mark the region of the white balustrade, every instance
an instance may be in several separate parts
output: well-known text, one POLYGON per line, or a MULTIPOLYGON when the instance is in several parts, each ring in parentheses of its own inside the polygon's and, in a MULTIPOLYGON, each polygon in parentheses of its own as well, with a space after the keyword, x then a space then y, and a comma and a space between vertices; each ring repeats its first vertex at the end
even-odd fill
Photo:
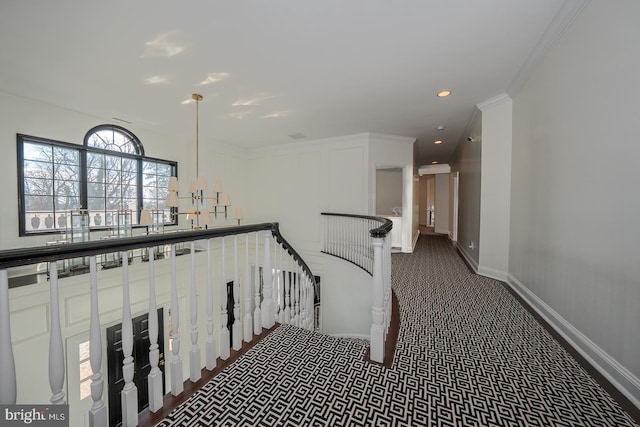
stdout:
POLYGON ((245 243, 244 272, 243 277, 245 302, 244 327, 244 342, 250 342, 253 338, 253 328, 251 310, 252 284, 250 278, 249 244, 249 236, 248 232, 245 236, 245 243))
POLYGON ((239 279, 238 256, 238 242, 237 235, 234 235, 234 274, 233 289, 234 311, 233 310, 234 318, 234 322, 232 328, 232 336, 233 344, 232 348, 237 351, 241 349, 242 345, 242 332, 243 334, 240 306, 240 286, 239 279))
POLYGON ((0 375, 2 379, 0 382, 0 404, 5 405, 11 405, 16 403, 17 393, 16 370, 11 335, 9 301, 8 278, 8 271, 3 268, 0 272, 0 375))
POLYGON ((104 385, 104 381, 102 371, 102 338, 100 326, 97 284, 97 264, 95 256, 90 256, 90 263, 90 356, 90 365, 92 369, 91 384, 91 395, 93 402, 89 412, 89 419, 90 425, 95 427, 108 425, 108 418, 107 407, 102 398, 104 385))
POLYGON ((255 233, 255 270, 254 279, 255 299, 254 322, 254 334, 258 335, 262 333, 262 322, 261 305, 260 282, 259 255, 259 233, 255 233))
POLYGON ((195 382, 201 378, 201 360, 200 349, 198 345, 197 309, 196 271, 195 264, 195 242, 191 240, 190 247, 191 271, 190 294, 190 329, 191 347, 189 352, 190 358, 190 381, 195 382))
POLYGON ((52 404, 66 404, 65 395, 63 389, 65 374, 65 363, 63 345, 60 322, 59 299, 58 270, 57 263, 58 262, 54 261, 49 264, 50 284, 50 333, 49 356, 49 381, 51 390, 53 394, 50 400, 52 404))
POLYGON ((221 315, 220 347, 220 358, 224 360, 228 359, 230 356, 230 335, 228 327, 228 314, 227 307, 228 295, 226 275, 225 237, 222 237, 221 262, 221 278, 220 293, 221 315))
POLYGON ((264 255, 263 278, 264 283, 263 286, 263 299, 261 307, 262 317, 262 326, 268 329, 274 326, 275 320, 274 318, 275 314, 273 296, 273 281, 271 255, 271 231, 264 231, 264 255))
POLYGON ((214 334, 213 305, 213 297, 214 293, 213 286, 213 281, 212 264, 211 260, 212 256, 211 251, 211 239, 207 239, 207 330, 206 353, 206 368, 211 371, 217 366, 216 346, 216 342, 214 334))
POLYGON ((122 349, 124 358, 123 363, 123 371, 124 387, 121 393, 122 417, 122 425, 126 427, 134 426, 138 426, 138 400, 137 387, 133 381, 134 373, 134 360, 132 356, 133 350, 133 328, 130 304, 129 285, 129 277, 128 270, 129 266, 128 257, 128 251, 121 251, 123 275, 123 300, 122 323, 122 349))
MULTIPOLYGON (((391 319, 392 303, 391 276, 391 244, 390 237, 371 237, 371 231, 382 226, 386 221, 381 218, 352 216, 335 214, 328 214, 326 218, 325 245, 325 252, 352 262, 371 274, 373 287, 372 318, 372 324, 370 329, 371 349, 371 360, 382 363, 384 359, 384 348, 391 319)), ((313 293, 307 295, 306 290, 314 285, 311 279, 309 284, 302 285, 300 297, 301 304, 300 322, 308 327, 314 322, 313 315, 305 310, 309 307, 313 307, 313 293)), ((297 314, 297 300, 295 318, 297 314)))
POLYGON ((171 386, 171 394, 176 397, 183 392, 184 388, 182 373, 182 360, 180 356, 179 320, 179 305, 176 276, 177 275, 176 264, 176 247, 173 243, 170 250, 171 272, 171 334, 170 338, 171 342, 172 358, 170 364, 171 386))
MULTIPOLYGON (((244 233, 244 256, 238 236, 234 235, 233 309, 234 323, 228 326, 227 297, 227 250, 225 237, 206 239, 206 320, 207 330, 205 367, 212 371, 217 365, 217 354, 222 360, 230 358, 230 326, 233 330, 233 350, 241 350, 243 341, 249 342, 265 328, 270 328, 277 322, 313 329, 313 280, 298 259, 294 259, 287 245, 273 238, 273 230, 268 229, 255 233, 255 275, 251 277, 252 258, 250 252, 250 233, 244 233), (217 290, 220 296, 220 329, 215 328, 214 295, 217 290), (215 257, 211 251, 216 239, 221 243, 220 257, 215 257), (214 274, 214 270, 219 267, 220 281, 214 274), (215 338, 219 339, 219 354, 215 338)), ((176 266, 176 243, 170 243, 169 267, 170 291, 170 352, 169 369, 171 394, 178 397, 184 390, 183 366, 180 344, 180 297, 189 294, 190 366, 190 381, 195 382, 201 378, 201 353, 198 343, 198 295, 195 242, 190 240, 190 286, 178 285, 179 272, 176 266)), ((136 426, 138 422, 138 390, 134 382, 134 337, 131 295, 138 295, 129 279, 129 259, 131 252, 127 249, 120 252, 122 275, 122 375, 124 386, 118 402, 108 402, 113 405, 121 405, 123 426, 136 426)), ((99 427, 108 425, 108 409, 103 394, 105 379, 102 371, 103 357, 103 326, 100 322, 97 263, 96 256, 91 254, 89 258, 89 359, 92 371, 91 382, 91 407, 88 412, 89 425, 99 427)), ((149 412, 157 412, 163 408, 163 375, 160 364, 160 325, 158 312, 155 244, 143 247, 148 254, 148 319, 150 372, 146 380, 148 385, 149 412)), ((66 367, 60 313, 58 269, 58 260, 49 263, 50 293, 50 316, 49 381, 52 393, 51 403, 64 404, 66 400, 64 389, 66 367)), ((8 271, 0 268, 0 404, 15 404, 17 396, 16 368, 11 338, 8 271)))

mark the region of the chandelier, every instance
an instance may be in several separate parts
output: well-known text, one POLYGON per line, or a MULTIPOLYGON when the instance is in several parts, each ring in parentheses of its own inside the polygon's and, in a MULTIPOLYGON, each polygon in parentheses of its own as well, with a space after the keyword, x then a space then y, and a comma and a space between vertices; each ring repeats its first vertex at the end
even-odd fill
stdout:
MULTIPOLYGON (((206 228, 213 225, 211 214, 217 219, 218 214, 224 214, 225 221, 227 219, 229 206, 231 206, 231 201, 228 193, 224 192, 220 181, 216 180, 213 187, 213 195, 209 196, 207 194, 209 188, 204 176, 200 176, 199 171, 199 102, 203 100, 203 95, 193 93, 191 98, 195 100, 196 106, 196 178, 190 182, 188 190, 189 196, 179 196, 179 185, 177 177, 170 177, 166 201, 166 207, 172 208, 179 208, 179 203, 180 199, 186 199, 190 200, 190 204, 186 211, 180 212, 179 209, 172 213, 173 216, 185 215, 187 220, 191 222, 192 229, 199 229, 206 228), (210 208, 206 205, 210 201, 210 208)), ((239 225, 242 218, 242 212, 240 208, 236 208, 236 219, 239 225)))

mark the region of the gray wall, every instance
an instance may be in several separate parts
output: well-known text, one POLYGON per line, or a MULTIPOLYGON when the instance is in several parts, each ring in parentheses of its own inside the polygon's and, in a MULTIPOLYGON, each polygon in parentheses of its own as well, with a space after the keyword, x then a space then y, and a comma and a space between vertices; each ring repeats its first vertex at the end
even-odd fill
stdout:
POLYGON ((477 268, 479 259, 480 209, 481 165, 481 151, 482 139, 477 136, 481 136, 481 123, 479 113, 471 131, 472 135, 476 136, 476 141, 467 143, 466 138, 457 147, 452 165, 452 171, 459 171, 459 203, 458 234, 457 245, 469 262, 477 268), (473 249, 469 247, 473 241, 473 249))
POLYGON ((638 173, 640 154, 637 125, 640 115, 640 51, 637 44, 640 39, 640 2, 632 0, 613 2, 591 1, 530 77, 526 85, 514 98, 510 248, 509 261, 510 279, 518 286, 598 363, 602 363, 616 382, 627 388, 637 404, 640 400, 640 340, 637 335, 640 324, 640 267, 638 245, 640 241, 638 173))

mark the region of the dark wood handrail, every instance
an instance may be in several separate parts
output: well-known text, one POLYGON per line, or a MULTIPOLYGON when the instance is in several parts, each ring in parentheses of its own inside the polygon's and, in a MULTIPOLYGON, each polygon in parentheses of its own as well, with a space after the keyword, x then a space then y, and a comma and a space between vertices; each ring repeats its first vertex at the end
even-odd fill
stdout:
POLYGON ((271 231, 275 238, 303 269, 312 281, 315 277, 306 263, 293 247, 286 241, 280 232, 278 221, 257 224, 208 229, 181 231, 102 240, 72 243, 60 245, 44 246, 10 249, 0 251, 0 269, 15 267, 72 258, 98 255, 106 253, 144 248, 161 244, 172 244, 261 231, 271 231))

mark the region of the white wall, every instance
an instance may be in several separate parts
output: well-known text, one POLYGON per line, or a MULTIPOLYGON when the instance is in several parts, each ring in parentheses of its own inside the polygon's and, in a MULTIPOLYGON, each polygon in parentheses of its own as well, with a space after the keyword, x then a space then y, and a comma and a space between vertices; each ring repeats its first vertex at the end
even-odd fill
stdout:
POLYGON ((507 280, 509 253, 510 192, 512 129, 512 100, 506 95, 501 95, 479 105, 482 115, 481 197, 480 208, 480 242, 478 273, 500 280, 507 280))
POLYGON ((402 208, 403 179, 403 171, 399 168, 390 168, 388 169, 378 169, 376 172, 376 215, 391 215, 393 206, 402 208))
POLYGON ((638 257, 640 199, 638 189, 638 162, 640 151, 637 135, 640 64, 640 52, 637 47, 640 31, 637 19, 640 14, 640 1, 621 0, 614 2, 591 1, 530 77, 526 85, 513 99, 513 148, 509 272, 509 281, 517 288, 574 343, 640 406, 640 341, 637 334, 640 321, 640 265, 638 257))
POLYGON ((450 196, 449 191, 450 185, 449 178, 449 174, 435 174, 435 220, 434 229, 435 233, 448 234, 450 230, 449 219, 450 206, 449 201, 450 196))
POLYGON ((465 136, 456 149, 454 160, 451 166, 452 170, 459 172, 459 210, 457 247, 470 264, 477 270, 479 259, 481 182, 482 123, 479 112, 471 124, 469 133, 475 137, 475 141, 467 142, 465 136))
POLYGON ((375 170, 380 167, 395 167, 403 169, 402 232, 402 252, 409 253, 413 251, 413 246, 418 234, 417 221, 414 217, 418 207, 418 200, 414 198, 414 190, 415 176, 413 155, 415 138, 411 138, 371 133, 368 134, 370 148, 369 153, 370 170, 369 177, 370 188, 369 197, 369 213, 373 215, 375 211, 375 170))

